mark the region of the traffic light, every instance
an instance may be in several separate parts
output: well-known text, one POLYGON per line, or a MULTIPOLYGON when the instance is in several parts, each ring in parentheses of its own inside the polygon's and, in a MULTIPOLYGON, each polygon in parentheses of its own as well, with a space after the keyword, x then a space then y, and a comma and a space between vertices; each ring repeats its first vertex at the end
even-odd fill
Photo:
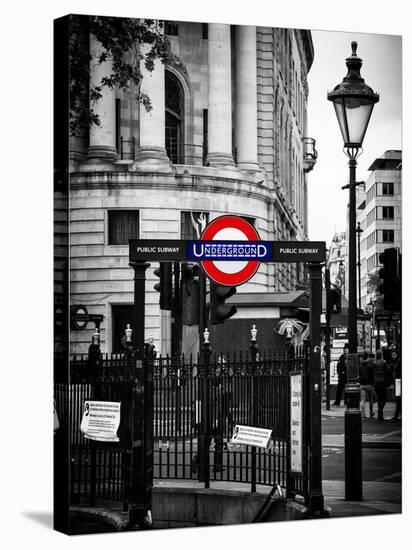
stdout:
POLYGON ((159 267, 154 270, 154 275, 160 279, 154 286, 155 290, 160 293, 159 303, 162 310, 171 310, 172 300, 172 264, 169 262, 161 262, 159 267))
POLYGON ((220 324, 231 317, 237 312, 237 308, 232 305, 226 305, 225 301, 236 293, 236 287, 232 287, 224 286, 213 283, 211 283, 210 290, 210 308, 211 324, 220 324))
POLYGON ((182 300, 182 324, 191 326, 199 324, 200 314, 200 289, 198 277, 199 273, 199 266, 196 264, 183 263, 182 266, 182 281, 183 285, 182 300))
POLYGON ((395 311, 399 312, 401 308, 401 295, 400 272, 398 258, 398 248, 386 248, 379 256, 379 263, 383 265, 379 270, 378 274, 382 281, 378 288, 379 292, 383 295, 383 301, 384 309, 388 311, 395 311))
POLYGON ((337 314, 341 313, 341 291, 338 287, 334 287, 330 289, 329 294, 329 298, 330 308, 331 314, 337 314))

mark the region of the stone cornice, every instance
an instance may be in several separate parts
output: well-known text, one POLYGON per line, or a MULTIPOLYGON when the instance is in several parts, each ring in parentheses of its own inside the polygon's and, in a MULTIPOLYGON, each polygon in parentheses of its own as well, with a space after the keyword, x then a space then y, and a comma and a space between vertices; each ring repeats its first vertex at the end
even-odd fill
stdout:
POLYGON ((112 190, 143 189, 173 191, 183 191, 198 192, 204 195, 208 193, 216 193, 253 198, 269 203, 273 202, 273 190, 262 182, 256 183, 256 176, 250 177, 239 171, 239 178, 232 177, 216 176, 207 174, 171 173, 149 171, 145 172, 122 172, 101 171, 97 172, 75 172, 70 175, 70 187, 72 191, 84 189, 108 189, 112 190))

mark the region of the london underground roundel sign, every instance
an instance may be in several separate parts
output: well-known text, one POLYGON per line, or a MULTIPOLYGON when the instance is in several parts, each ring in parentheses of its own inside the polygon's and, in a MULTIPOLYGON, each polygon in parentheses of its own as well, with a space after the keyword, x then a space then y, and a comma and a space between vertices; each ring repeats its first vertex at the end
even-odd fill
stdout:
POLYGON ((260 240, 258 233, 252 225, 238 216, 232 215, 224 215, 215 219, 207 226, 202 234, 199 245, 203 241, 207 241, 209 247, 213 245, 213 241, 216 242, 214 255, 222 259, 202 260, 201 263, 205 272, 209 278, 220 285, 229 286, 238 286, 248 281, 256 272, 260 263, 258 259, 248 260, 230 260, 231 256, 235 258, 252 256, 256 259, 256 254, 249 252, 252 248, 258 246, 256 242, 260 240))

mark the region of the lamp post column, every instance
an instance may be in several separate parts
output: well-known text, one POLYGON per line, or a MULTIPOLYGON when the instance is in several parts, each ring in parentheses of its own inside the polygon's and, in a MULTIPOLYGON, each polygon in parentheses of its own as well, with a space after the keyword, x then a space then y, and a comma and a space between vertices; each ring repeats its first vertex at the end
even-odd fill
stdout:
POLYGON ((345 388, 347 408, 345 412, 345 500, 362 500, 362 424, 360 406, 360 386, 358 379, 357 335, 356 264, 356 168, 357 164, 356 157, 349 157, 349 288, 349 318, 348 329, 349 351, 347 358, 347 383, 345 388))
POLYGON ((357 156, 362 147, 363 140, 367 129, 374 105, 379 101, 379 96, 365 82, 360 73, 363 61, 357 55, 357 41, 351 41, 352 55, 345 60, 348 72, 341 82, 326 97, 333 103, 344 142, 345 153, 349 159, 349 187, 349 201, 349 318, 348 322, 349 350, 346 367, 347 375, 347 383, 345 388, 347 409, 345 414, 345 500, 362 500, 362 434, 361 413, 359 408, 360 392, 357 350, 356 256, 356 176, 357 156))

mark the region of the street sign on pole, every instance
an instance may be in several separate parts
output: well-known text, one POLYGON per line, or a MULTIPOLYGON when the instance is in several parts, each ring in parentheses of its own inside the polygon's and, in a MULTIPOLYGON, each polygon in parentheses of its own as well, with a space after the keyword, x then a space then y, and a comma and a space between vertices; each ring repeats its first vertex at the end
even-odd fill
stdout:
MULTIPOLYGON (((210 280, 222 286, 236 287, 246 282, 255 274, 261 262, 308 263, 310 287, 310 366, 308 370, 308 394, 310 413, 307 441, 300 444, 303 448, 310 444, 311 459, 309 467, 310 491, 308 498, 310 513, 314 515, 325 514, 322 488, 321 461, 322 453, 320 424, 321 417, 320 319, 322 307, 322 285, 321 268, 326 259, 326 243, 319 241, 262 241, 254 227, 238 216, 221 216, 210 223, 203 232, 200 240, 158 240, 130 239, 129 244, 129 262, 135 271, 134 330, 137 337, 134 342, 136 363, 143 360, 145 284, 145 271, 148 261, 186 263, 199 263, 210 280)), ((140 395, 142 402, 135 410, 134 422, 133 463, 141 465, 132 471, 131 493, 134 501, 129 515, 131 524, 140 524, 151 504, 151 492, 153 481, 153 423, 146 403, 152 402, 153 385, 149 383, 150 376, 140 380, 143 391, 140 395), (143 416, 146 420, 143 424, 138 413, 144 409, 143 416)), ((199 464, 199 480, 205 481, 205 488, 209 488, 209 463, 208 440, 210 436, 209 419, 209 400, 203 397, 209 395, 209 379, 205 377, 205 384, 201 391, 202 417, 198 446, 199 464)), ((271 431, 251 426, 237 426, 230 442, 262 447, 267 447, 271 431)), ((295 461, 294 466, 296 473, 307 467, 300 458, 298 425, 295 423, 295 461)), ((205 370, 208 373, 209 355, 209 343, 205 340, 203 349, 205 370)), ((252 477, 252 491, 256 484, 252 477)), ((200 316, 204 325, 203 312, 200 316)), ((201 295, 204 301, 204 288, 201 295)))
POLYGON ((258 447, 263 448, 268 448, 272 431, 271 429, 267 429, 249 426, 241 425, 236 425, 234 429, 232 437, 230 443, 240 445, 246 445, 258 447))
POLYGON ((302 376, 302 372, 292 372, 290 375, 290 431, 291 451, 290 456, 291 461, 290 468, 291 472, 302 474, 302 469, 303 446, 302 435, 303 407, 303 397, 302 376))
POLYGON ((83 415, 81 422, 81 431, 87 439, 105 442, 118 442, 119 440, 117 433, 120 423, 120 402, 99 401, 85 400, 83 415))

